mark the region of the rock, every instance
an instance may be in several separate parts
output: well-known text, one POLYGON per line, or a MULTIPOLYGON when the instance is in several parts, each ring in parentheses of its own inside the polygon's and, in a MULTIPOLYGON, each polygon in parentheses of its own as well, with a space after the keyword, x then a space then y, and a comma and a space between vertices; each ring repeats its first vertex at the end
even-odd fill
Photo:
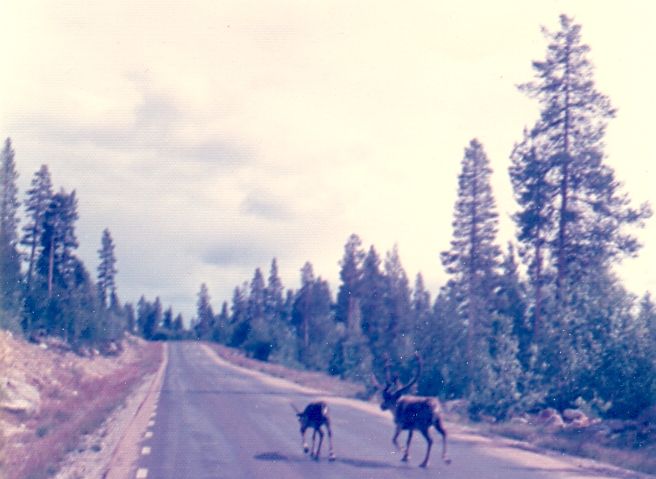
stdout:
POLYGON ((510 418, 510 423, 513 424, 517 424, 524 425, 529 424, 529 420, 525 415, 522 415, 518 416, 514 416, 510 418))
POLYGON ((556 415, 551 417, 545 422, 543 426, 545 430, 551 431, 553 432, 561 430, 565 427, 565 423, 560 415, 556 415))
POLYGON ((577 421, 583 420, 588 418, 585 413, 584 413, 579 409, 564 409, 562 415, 563 419, 568 422, 577 421))
POLYGON ((31 414, 37 411, 40 404, 40 395, 38 390, 33 386, 15 378, 10 378, 4 377, 0 379, 0 409, 17 414, 31 414))
POLYGON ((551 408, 546 408, 539 413, 536 419, 537 424, 542 426, 546 430, 553 432, 560 430, 564 428, 565 424, 560 414, 555 409, 551 408))

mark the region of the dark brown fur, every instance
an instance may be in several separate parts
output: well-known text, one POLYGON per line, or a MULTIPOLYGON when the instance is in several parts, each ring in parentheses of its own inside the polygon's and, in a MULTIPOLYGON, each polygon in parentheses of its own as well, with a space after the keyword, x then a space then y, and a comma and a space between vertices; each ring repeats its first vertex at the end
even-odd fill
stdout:
POLYGON ((433 426, 441 434, 443 446, 442 451, 442 458, 448 465, 451 461, 446 457, 447 445, 447 433, 442 424, 440 403, 437 398, 405 395, 418 379, 421 371, 421 364, 418 357, 418 369, 416 375, 409 383, 395 391, 391 390, 395 382, 390 379, 389 373, 387 383, 382 392, 383 401, 381 405, 381 410, 389 410, 393 412, 396 429, 392 441, 399 451, 398 437, 403 429, 408 431, 406 445, 402 461, 407 462, 409 457, 409 449, 414 429, 418 431, 423 435, 427 442, 427 450, 423 461, 419 467, 427 467, 433 441, 429 433, 430 427, 433 426))
POLYGON ((328 433, 329 443, 329 460, 335 460, 333 449, 332 436, 328 405, 323 401, 317 401, 307 405, 301 413, 293 404, 292 407, 295 411, 300 424, 300 431, 302 438, 302 446, 305 453, 310 452, 310 456, 315 460, 319 460, 319 457, 324 434, 321 428, 324 425, 328 433), (312 449, 308 447, 305 437, 306 432, 308 428, 313 429, 312 442, 312 449), (318 433, 319 439, 318 446, 315 452, 315 440, 318 433))

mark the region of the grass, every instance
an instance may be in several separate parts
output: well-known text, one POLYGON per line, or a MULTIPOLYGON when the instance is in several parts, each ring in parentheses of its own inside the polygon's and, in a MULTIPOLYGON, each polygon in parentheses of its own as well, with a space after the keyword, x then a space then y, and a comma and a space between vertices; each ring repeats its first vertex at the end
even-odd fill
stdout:
POLYGON ((57 371, 58 387, 50 386, 42 393, 43 399, 38 413, 26 421, 27 430, 18 439, 19 446, 12 455, 6 459, 6 479, 42 479, 52 474, 66 454, 75 449, 81 436, 97 429, 114 409, 122 403, 144 376, 157 370, 161 360, 161 344, 149 343, 144 346, 138 361, 126 365, 105 376, 86 378, 78 371, 57 371))
POLYGON ((580 429, 565 430, 554 432, 549 432, 527 424, 500 423, 486 426, 484 433, 494 434, 528 443, 538 449, 548 449, 569 455, 581 457, 599 461, 614 465, 622 468, 650 474, 656 474, 656 444, 638 448, 633 447, 634 443, 630 437, 624 437, 604 438, 597 435, 594 430, 580 429), (612 441, 613 445, 608 444, 612 441))

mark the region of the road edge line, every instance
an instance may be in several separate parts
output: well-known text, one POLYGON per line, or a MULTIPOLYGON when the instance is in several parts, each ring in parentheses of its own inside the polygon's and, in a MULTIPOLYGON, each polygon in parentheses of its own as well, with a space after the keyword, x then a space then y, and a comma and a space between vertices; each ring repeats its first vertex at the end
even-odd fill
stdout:
POLYGON ((110 460, 102 476, 102 479, 125 479, 131 477, 130 474, 135 467, 140 456, 138 444, 143 437, 142 432, 146 430, 153 410, 159 396, 163 381, 164 373, 168 364, 169 349, 168 344, 163 342, 163 355, 162 362, 151 383, 148 391, 136 410, 133 417, 124 432, 113 452, 110 460), (137 444, 132 444, 137 437, 137 444))

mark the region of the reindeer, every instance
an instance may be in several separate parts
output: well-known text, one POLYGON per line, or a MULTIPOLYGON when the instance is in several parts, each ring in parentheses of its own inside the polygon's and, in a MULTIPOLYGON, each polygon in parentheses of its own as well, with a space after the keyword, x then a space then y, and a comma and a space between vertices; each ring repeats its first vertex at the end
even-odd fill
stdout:
POLYGON ((318 462, 324 434, 321 428, 324 424, 328 432, 329 446, 329 460, 334 462, 335 456, 333 451, 332 434, 328 406, 325 401, 319 401, 308 404, 302 412, 292 404, 291 405, 296 414, 300 424, 300 431, 302 438, 302 445, 304 453, 310 452, 310 457, 318 462), (312 443, 312 449, 308 447, 305 437, 305 433, 308 428, 313 428, 312 443), (319 434, 319 442, 315 452, 315 441, 317 433, 319 434))
POLYGON ((401 450, 397 440, 402 430, 408 430, 407 441, 402 461, 407 463, 409 456, 409 449, 414 430, 419 430, 427 442, 427 450, 423 461, 419 466, 423 468, 427 467, 433 441, 430 436, 429 430, 432 425, 443 437, 442 459, 449 465, 452 461, 446 457, 447 443, 447 433, 443 426, 441 417, 440 404, 437 398, 405 395, 420 377, 421 367, 420 357, 416 353, 417 365, 417 371, 414 377, 406 384, 400 388, 396 388, 397 378, 391 378, 389 371, 389 359, 386 363, 386 384, 383 388, 372 373, 372 379, 376 387, 382 390, 382 402, 380 406, 382 410, 391 410, 393 414, 396 428, 392 441, 397 450, 401 450))

